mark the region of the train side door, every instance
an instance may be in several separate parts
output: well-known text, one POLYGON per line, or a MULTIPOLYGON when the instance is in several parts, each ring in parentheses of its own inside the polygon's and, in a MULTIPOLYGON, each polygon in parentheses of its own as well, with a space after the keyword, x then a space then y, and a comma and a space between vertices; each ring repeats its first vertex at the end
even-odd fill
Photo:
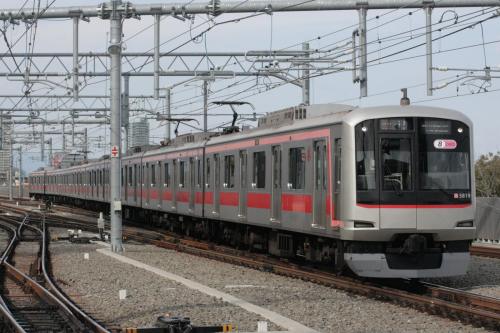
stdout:
POLYGON ((220 155, 218 154, 214 154, 214 162, 215 166, 214 177, 214 198, 213 211, 212 213, 217 216, 220 212, 220 185, 221 187, 220 174, 221 170, 220 169, 220 155))
POLYGON ((175 159, 173 159, 172 164, 173 168, 172 177, 173 175, 172 190, 172 210, 176 210, 177 204, 177 198, 178 180, 178 161, 175 159))
POLYGON ((341 185, 342 177, 341 179, 342 151, 342 138, 338 138, 334 140, 334 190, 333 211, 333 215, 332 217, 334 221, 340 221, 340 215, 341 211, 340 210, 341 204, 340 200, 341 192, 341 185))
POLYGON ((194 158, 192 157, 190 158, 189 159, 189 177, 188 181, 189 191, 189 210, 190 212, 194 212, 195 200, 195 174, 196 176, 195 169, 195 165, 194 158))
POLYGON ((327 149, 326 140, 319 140, 314 142, 313 146, 314 154, 314 171, 313 210, 313 226, 323 228, 326 226, 326 201, 328 185, 327 149))
POLYGON ((282 197, 281 176, 282 171, 281 167, 282 161, 281 150, 280 146, 272 146, 272 168, 271 166, 272 173, 272 198, 271 221, 274 222, 281 222, 281 195, 282 197))
POLYGON ((238 218, 242 219, 246 218, 247 212, 247 152, 243 150, 239 152, 239 172, 240 180, 239 185, 240 183, 239 204, 239 209, 238 218))

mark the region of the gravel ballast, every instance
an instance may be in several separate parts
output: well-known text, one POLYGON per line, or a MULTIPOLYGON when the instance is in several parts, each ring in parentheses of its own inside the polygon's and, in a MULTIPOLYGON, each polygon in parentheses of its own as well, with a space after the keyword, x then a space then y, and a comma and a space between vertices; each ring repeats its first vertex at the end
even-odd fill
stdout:
MULTIPOLYGON (((125 244, 125 256, 217 289, 273 311, 322 332, 485 332, 485 330, 423 313, 415 310, 346 293, 341 291, 311 283, 263 272, 147 245, 125 244)), ((87 310, 106 322, 114 322, 124 327, 143 326, 154 326, 157 316, 165 313, 190 317, 195 325, 211 325, 225 323, 235 323, 241 331, 255 331, 259 316, 143 270, 117 261, 94 251, 101 246, 86 244, 71 244, 67 242, 52 242, 51 249, 54 275, 61 281, 61 285, 67 293, 80 295, 77 299, 87 310), (126 289, 128 297, 121 302, 118 298, 119 289, 126 289), (83 252, 90 253, 90 260, 84 260, 83 252)), ((281 329, 270 324, 270 330, 281 329)))

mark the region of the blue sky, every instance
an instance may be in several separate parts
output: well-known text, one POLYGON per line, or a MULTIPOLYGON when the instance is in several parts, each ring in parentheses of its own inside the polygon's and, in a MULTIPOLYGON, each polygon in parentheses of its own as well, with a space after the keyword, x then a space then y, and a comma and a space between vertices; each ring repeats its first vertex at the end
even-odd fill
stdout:
MULTIPOLYGON (((312 80, 312 103, 327 103, 338 102, 361 106, 399 104, 400 88, 409 87, 409 96, 413 102, 424 105, 445 107, 462 111, 473 120, 475 129, 475 155, 500 150, 500 141, 497 136, 500 117, 498 110, 499 91, 477 94, 470 93, 479 91, 477 87, 462 82, 450 83, 446 88, 435 91, 434 97, 425 96, 425 57, 416 57, 425 53, 423 46, 409 52, 370 63, 368 75, 368 97, 359 99, 359 85, 353 84, 351 71, 319 77, 312 80), (383 63, 389 61, 412 56, 417 56, 409 60, 383 63)), ((206 34, 200 43, 189 42, 177 51, 239 51, 281 49, 298 49, 303 41, 311 41, 311 48, 316 49, 324 48, 350 37, 353 27, 358 21, 356 12, 352 11, 323 12, 279 13, 260 16, 216 27, 206 34)), ((434 52, 442 52, 434 55, 434 66, 482 69, 486 66, 499 67, 499 43, 495 42, 482 46, 483 41, 487 43, 499 39, 494 33, 499 30, 500 20, 493 19, 479 25, 433 43, 434 52), (447 52, 442 51, 474 45, 478 46, 447 52)), ((369 61, 424 41, 417 31, 405 36, 407 41, 391 48, 383 49, 399 41, 387 42, 386 38, 402 32, 416 29, 424 26, 425 18, 423 10, 402 9, 393 11, 368 11, 369 61)), ((72 22, 58 21, 41 21, 38 26, 35 50, 39 52, 70 52, 72 47, 72 22)), ((291 84, 282 87, 244 99, 256 106, 256 112, 267 112, 301 103, 301 90, 291 84)), ((124 28, 124 38, 128 39, 139 31, 144 31, 126 42, 126 51, 139 52, 152 49, 153 43, 152 17, 144 17, 140 20, 126 20, 124 28)), ((80 51, 105 52, 109 22, 94 17, 90 23, 81 22, 80 27, 80 51)), ((162 20, 161 41, 165 42, 180 34, 178 38, 163 45, 160 52, 170 51, 190 39, 189 34, 190 23, 177 20, 169 17, 162 20)), ((183 113, 202 107, 200 82, 177 88, 172 97, 173 106, 179 106, 181 100, 189 99, 190 104, 174 109, 175 113, 183 113)), ((153 94, 153 78, 134 78, 131 82, 131 94, 153 94)), ((459 21, 474 12, 478 12, 480 8, 468 8, 444 13, 444 20, 458 15, 459 21)), ((165 131, 162 125, 151 120, 152 142, 159 142, 165 131)), ((40 166, 39 147, 32 147, 32 156, 24 164, 30 169, 40 166)), ((434 79, 446 83, 451 82, 454 75, 464 72, 434 72, 434 79)), ((105 82, 86 89, 82 94, 104 94, 109 87, 105 82)), ((89 130, 95 142, 99 136, 103 137, 109 135, 109 130, 90 126, 89 130)), ((91 1, 67 1, 57 0, 54 6, 93 5, 91 1)), ((233 80, 218 80, 209 87, 213 92, 242 78, 233 80)), ((255 82, 249 79, 247 85, 239 85, 228 92, 242 92, 238 97, 246 96, 245 88, 250 89, 255 82)), ((20 85, 4 81, 4 92, 20 93, 20 85)), ((17 8, 25 1, 3 0, 2 8, 17 8)), ((23 25, 8 30, 9 39, 14 39, 24 31, 23 25)), ((230 121, 229 111, 227 119, 213 117, 209 118, 209 127, 218 125, 223 121, 230 121)), ((161 78, 161 86, 171 85, 186 78, 161 78)), ((99 146, 95 145, 91 148, 95 157, 105 152, 104 140, 99 146)), ((437 23, 446 10, 435 9, 432 22, 437 23)), ((217 22, 238 17, 243 15, 223 15, 214 19, 217 22)), ((493 79, 488 90, 498 90, 498 80, 493 79)), ((206 15, 198 15, 195 19, 195 25, 201 23, 206 19, 206 15)), ((20 52, 25 51, 25 45, 21 43, 14 50, 20 52)), ((442 36, 452 30, 435 32, 434 37, 442 36)), ((60 147, 62 139, 54 137, 54 144, 60 147)), ((180 132, 192 131, 187 127, 180 126, 180 132)), ((0 48, 4 53, 7 49, 2 41, 0 48)), ((63 117, 63 114, 53 114, 49 118, 63 117)), ((259 81, 263 90, 266 81, 259 81)), ((135 3, 151 3, 148 1, 135 1, 135 3)))

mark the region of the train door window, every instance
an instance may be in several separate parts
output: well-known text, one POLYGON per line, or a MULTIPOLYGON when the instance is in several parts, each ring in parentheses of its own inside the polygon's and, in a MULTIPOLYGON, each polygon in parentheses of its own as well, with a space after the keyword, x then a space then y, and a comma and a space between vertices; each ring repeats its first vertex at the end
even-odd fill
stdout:
POLYGON ((185 185, 185 163, 184 161, 180 161, 179 166, 179 187, 184 187, 185 185))
POLYGON ((240 151, 239 157, 240 161, 240 187, 242 188, 246 188, 247 186, 247 152, 245 151, 240 151))
POLYGON ((129 186, 132 186, 133 180, 133 173, 131 165, 129 168, 128 166, 128 180, 129 186))
POLYGON ((224 157, 224 187, 229 188, 234 188, 235 162, 235 160, 234 155, 229 155, 224 157))
POLYGON ((150 169, 151 167, 151 187, 155 187, 156 185, 156 171, 155 164, 151 164, 150 169))
POLYGON ((299 147, 295 148, 289 148, 289 170, 288 185, 288 189, 297 190, 305 188, 305 172, 306 162, 305 147, 299 147))
POLYGON ((334 162, 334 167, 335 173, 334 175, 335 189, 334 189, 336 193, 340 192, 341 176, 341 169, 342 147, 342 139, 338 138, 339 139, 335 139, 335 143, 334 162))
POLYGON ((206 188, 209 188, 210 186, 210 177, 211 169, 210 158, 206 158, 205 168, 206 172, 206 180, 205 178, 206 185, 205 183, 206 188))
POLYGON ((164 187, 167 187, 168 189, 170 182, 169 164, 169 163, 164 163, 164 187))
POLYGON ((266 158, 265 153, 266 152, 263 151, 259 152, 254 152, 253 155, 253 175, 252 179, 253 179, 252 187, 260 189, 265 188, 266 158))
POLYGON ((196 183, 197 187, 201 187, 202 179, 202 174, 201 159, 197 158, 197 179, 196 183))
POLYGON ((408 138, 381 138, 381 144, 383 179, 383 191, 407 191, 412 190, 412 164, 411 155, 412 157, 411 140, 408 138))

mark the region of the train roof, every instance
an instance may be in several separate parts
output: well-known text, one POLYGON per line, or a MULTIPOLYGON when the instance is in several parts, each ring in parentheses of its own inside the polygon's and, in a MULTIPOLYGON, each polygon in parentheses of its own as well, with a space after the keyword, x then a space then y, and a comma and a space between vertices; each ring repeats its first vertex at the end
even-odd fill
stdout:
MULTIPOLYGON (((208 146, 218 145, 231 141, 250 139, 269 135, 330 125, 343 122, 353 126, 367 119, 375 119, 393 117, 427 117, 453 119, 463 122, 472 128, 472 123, 469 118, 460 112, 444 108, 411 105, 405 106, 393 105, 361 108, 349 105, 337 104, 320 104, 308 106, 299 106, 271 112, 264 116, 265 121, 259 120, 259 127, 229 134, 221 135, 217 133, 196 133, 179 136, 168 145, 160 148, 138 153, 124 157, 124 161, 142 157, 146 157, 187 150, 198 149, 208 146)), ((109 160, 103 160, 63 169, 67 171, 90 167, 101 164, 109 163, 109 160)), ((48 174, 64 171, 60 169, 47 171, 48 174)), ((33 175, 41 174, 45 171, 32 172, 33 175)))

